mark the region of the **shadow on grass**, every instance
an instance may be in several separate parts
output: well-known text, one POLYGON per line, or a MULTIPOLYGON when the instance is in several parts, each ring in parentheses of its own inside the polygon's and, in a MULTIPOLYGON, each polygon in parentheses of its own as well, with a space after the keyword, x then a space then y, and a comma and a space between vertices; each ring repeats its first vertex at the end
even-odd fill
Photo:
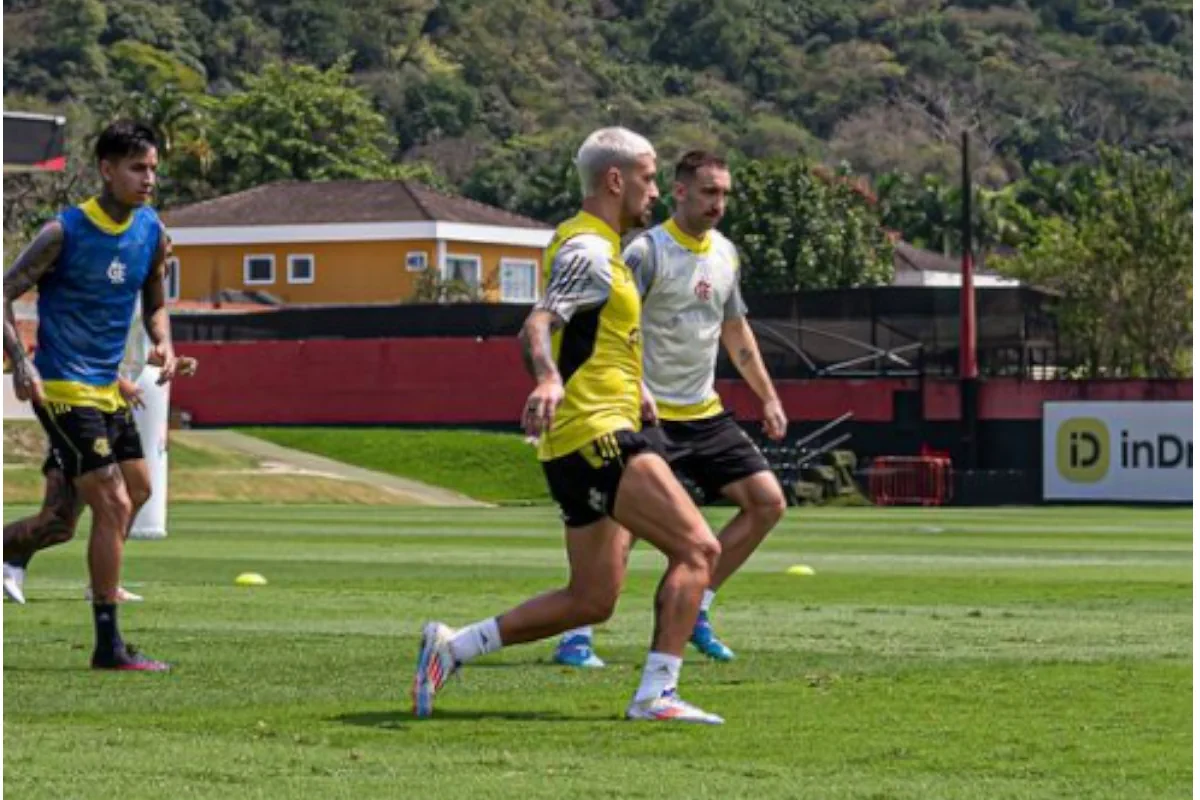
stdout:
POLYGON ((355 726, 395 730, 404 730, 414 725, 426 725, 442 723, 475 722, 490 720, 502 720, 522 722, 552 722, 556 723, 571 722, 617 722, 622 720, 610 715, 566 715, 551 711, 498 710, 436 710, 431 718, 419 719, 407 710, 347 713, 333 717, 332 721, 355 726))

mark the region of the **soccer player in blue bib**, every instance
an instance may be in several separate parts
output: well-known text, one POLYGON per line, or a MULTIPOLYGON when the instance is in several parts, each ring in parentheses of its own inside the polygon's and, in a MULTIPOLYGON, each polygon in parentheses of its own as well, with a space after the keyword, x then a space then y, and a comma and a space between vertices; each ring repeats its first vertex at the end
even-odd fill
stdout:
POLYGON ((13 367, 14 389, 18 399, 30 401, 49 438, 52 457, 80 501, 93 511, 88 556, 96 637, 91 666, 108 670, 166 671, 169 665, 145 656, 122 639, 117 622, 117 600, 124 543, 137 510, 149 495, 150 479, 130 407, 119 390, 118 373, 137 300, 141 296, 144 323, 153 346, 150 359, 162 365, 161 382, 172 380, 179 366, 171 341, 163 278, 168 243, 163 225, 149 203, 156 183, 158 161, 156 135, 144 125, 121 120, 104 129, 96 143, 96 158, 103 185, 101 195, 62 212, 45 226, 4 276, 4 347, 13 367), (37 349, 32 361, 25 352, 15 328, 12 302, 36 287, 38 295, 37 349))

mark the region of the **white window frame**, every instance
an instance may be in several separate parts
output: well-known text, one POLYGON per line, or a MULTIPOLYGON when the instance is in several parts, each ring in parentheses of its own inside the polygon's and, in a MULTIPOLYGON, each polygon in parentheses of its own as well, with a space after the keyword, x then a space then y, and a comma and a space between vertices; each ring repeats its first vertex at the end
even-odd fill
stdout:
POLYGON ((427 252, 423 251, 410 251, 406 253, 405 262, 406 272, 423 272, 427 271, 429 264, 429 260, 427 252), (411 260, 415 256, 419 256, 421 265, 422 266, 416 267, 411 266, 411 260))
POLYGON ((276 276, 276 259, 274 254, 245 254, 243 260, 243 283, 248 286, 257 285, 274 285, 276 276), (269 279, 265 280, 252 280, 250 276, 250 264, 252 260, 269 260, 271 273, 269 279))
POLYGON ((443 274, 443 280, 450 280, 450 260, 469 260, 474 262, 477 275, 476 288, 482 291, 483 283, 482 256, 474 254, 461 254, 447 253, 445 263, 443 274))
POLYGON ((529 303, 536 303, 539 298, 538 273, 538 265, 536 260, 528 258, 502 257, 500 261, 499 286, 501 302, 522 304, 529 303), (504 282, 503 273, 506 266, 513 267, 529 267, 531 272, 532 297, 512 298, 504 294, 504 282))
POLYGON ((290 284, 311 284, 315 283, 316 262, 314 254, 288 254, 287 259, 288 270, 287 281, 290 284), (308 259, 311 269, 310 276, 306 279, 299 279, 294 276, 293 268, 295 262, 302 259, 308 259))
POLYGON ((167 301, 179 301, 181 292, 180 259, 175 256, 168 257, 165 262, 164 289, 164 296, 167 301))

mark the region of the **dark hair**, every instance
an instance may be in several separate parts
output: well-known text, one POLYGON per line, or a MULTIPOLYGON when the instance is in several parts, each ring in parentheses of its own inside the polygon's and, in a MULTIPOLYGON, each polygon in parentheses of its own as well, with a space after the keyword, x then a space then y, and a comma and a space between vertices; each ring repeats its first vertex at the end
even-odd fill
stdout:
POLYGON ((144 124, 128 120, 119 120, 106 127, 96 142, 95 153, 97 160, 106 160, 115 161, 140 154, 151 148, 158 148, 157 137, 153 129, 144 124))
POLYGON ((699 150, 692 150, 685 153, 676 164, 675 171, 675 181, 685 182, 693 178, 700 169, 707 167, 714 167, 722 169, 728 169, 728 165, 725 159, 711 151, 699 150))

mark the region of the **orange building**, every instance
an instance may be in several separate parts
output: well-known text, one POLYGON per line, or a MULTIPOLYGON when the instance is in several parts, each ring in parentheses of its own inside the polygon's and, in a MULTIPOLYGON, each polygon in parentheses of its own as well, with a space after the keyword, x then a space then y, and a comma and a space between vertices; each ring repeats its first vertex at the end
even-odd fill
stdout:
POLYGON ((464 198, 446 195, 412 181, 333 181, 325 182, 279 182, 164 212, 163 217, 174 244, 174 256, 169 265, 168 295, 171 300, 206 301, 220 291, 265 292, 287 304, 392 303, 411 300, 423 286, 425 294, 449 282, 479 298, 495 302, 530 303, 537 299, 539 264, 553 230, 543 223, 464 198))

